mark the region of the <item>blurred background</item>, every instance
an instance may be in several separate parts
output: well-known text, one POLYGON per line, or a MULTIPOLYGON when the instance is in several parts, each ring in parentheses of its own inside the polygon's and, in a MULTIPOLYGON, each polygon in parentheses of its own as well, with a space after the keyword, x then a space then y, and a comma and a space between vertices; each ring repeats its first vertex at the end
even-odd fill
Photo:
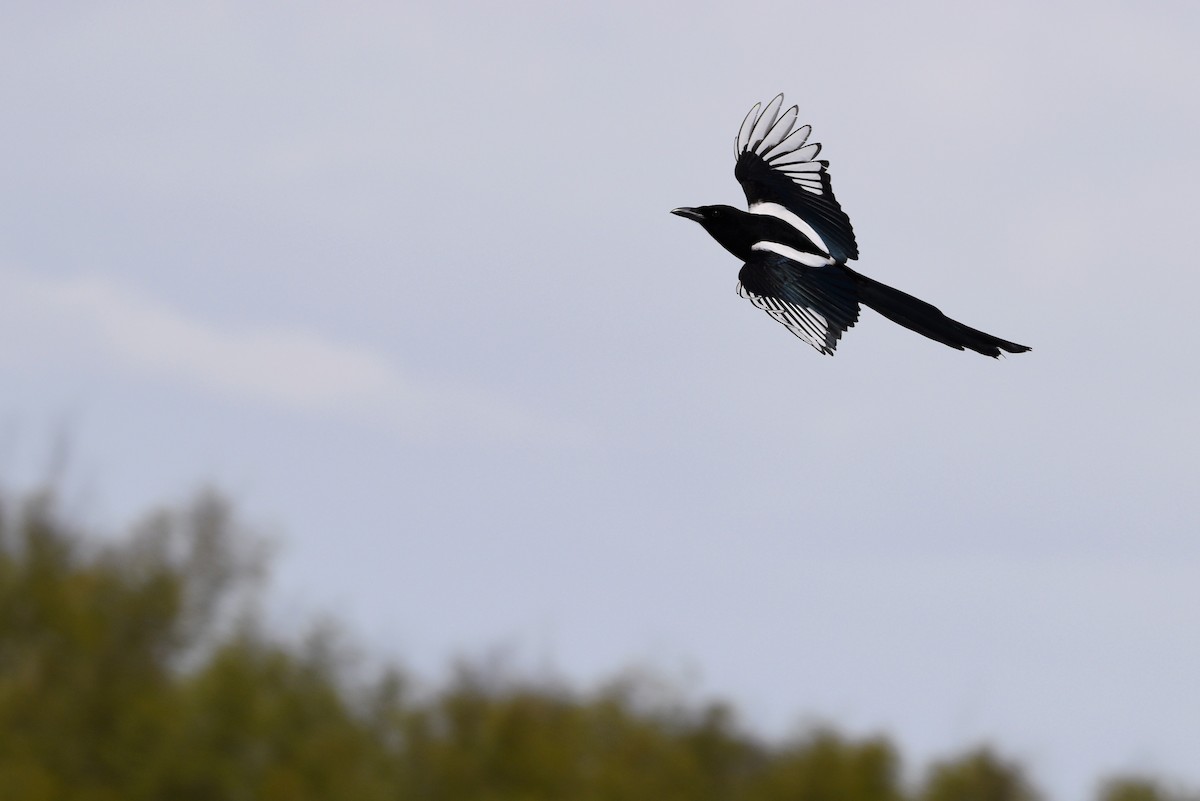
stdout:
MULTIPOLYGON (((1049 798, 1072 801, 1147 787, 1100 785, 1105 776, 1152 776, 1175 787, 1200 786, 1200 520, 1194 486, 1200 467, 1194 300, 1200 287, 1187 237, 1198 207, 1200 7, 1190 3, 828 4, 508 4, 8 4, 0 15, 0 476, 6 489, 6 697, 62 696, 35 633, 92 630, 41 612, 18 580, 43 541, 67 587, 110 586, 92 574, 109 564, 136 589, 158 574, 164 594, 145 601, 171 645, 145 645, 156 682, 201 676, 237 641, 325 666, 308 633, 315 619, 334 620, 371 671, 390 664, 424 688, 416 701, 341 699, 351 709, 427 711, 434 731, 455 730, 429 708, 460 690, 500 702, 527 694, 574 709, 611 700, 631 720, 693 734, 708 725, 751 750, 754 765, 826 742, 870 750, 911 789, 947 760, 1015 770, 1049 798), (738 265, 695 225, 667 215, 673 206, 743 202, 732 173, 734 136, 748 108, 782 91, 810 123, 859 238, 862 272, 934 303, 959 320, 1035 349, 1000 362, 939 346, 867 312, 827 359, 734 295, 738 265), (180 599, 226 592, 191 590, 188 525, 134 523, 164 504, 187 521, 196 489, 209 484, 241 525, 221 547, 270 550, 255 614, 193 610, 180 599), (619 678, 633 671, 672 689, 646 703, 619 678), (216 632, 190 639, 175 630, 198 615, 216 632)), ((478 768, 489 797, 641 797, 591 785, 499 785, 478 768)), ((415 797, 483 797, 424 777, 415 797)), ((667 778, 649 797, 704 797, 667 778)), ((413 739, 379 723, 372 742, 413 739)), ((734 782, 711 797, 754 797, 734 782)), ((258 752, 253 726, 230 723, 258 752)), ((9 724, 44 719, 37 704, 9 724)))

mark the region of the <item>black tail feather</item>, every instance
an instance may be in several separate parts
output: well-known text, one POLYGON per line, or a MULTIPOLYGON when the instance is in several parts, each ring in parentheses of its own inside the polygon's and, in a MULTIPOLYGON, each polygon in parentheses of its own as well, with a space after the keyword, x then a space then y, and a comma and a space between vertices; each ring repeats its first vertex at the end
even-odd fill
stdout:
POLYGON ((999 357, 1001 352, 1018 353, 1029 351, 1030 347, 1010 342, 969 327, 949 318, 934 306, 905 293, 854 272, 860 302, 893 321, 929 338, 959 350, 968 349, 987 356, 999 357))

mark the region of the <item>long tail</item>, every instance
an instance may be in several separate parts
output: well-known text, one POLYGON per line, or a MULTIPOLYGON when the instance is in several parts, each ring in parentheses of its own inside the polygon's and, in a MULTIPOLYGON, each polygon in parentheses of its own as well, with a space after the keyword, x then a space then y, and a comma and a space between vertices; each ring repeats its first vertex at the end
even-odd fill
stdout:
POLYGON ((855 280, 860 302, 900 325, 958 350, 968 349, 987 356, 999 357, 1002 351, 1017 353, 1029 351, 1030 347, 1013 343, 969 327, 947 317, 937 308, 912 296, 850 270, 855 280))

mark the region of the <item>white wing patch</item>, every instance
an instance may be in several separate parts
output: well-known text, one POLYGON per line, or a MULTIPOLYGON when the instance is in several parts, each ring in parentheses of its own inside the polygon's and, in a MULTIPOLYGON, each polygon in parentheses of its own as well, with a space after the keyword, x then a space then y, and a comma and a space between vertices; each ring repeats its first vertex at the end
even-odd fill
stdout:
POLYGON ((831 265, 836 262, 828 256, 804 252, 792 247, 771 241, 760 241, 751 246, 751 251, 760 251, 771 252, 810 267, 819 267, 831 265))
POLYGON ((829 248, 818 232, 808 223, 795 213, 778 203, 764 202, 759 202, 750 205, 748 209, 751 213, 775 217, 786 222, 801 232, 826 254, 829 255, 829 248))
POLYGON ((825 317, 811 309, 777 299, 760 295, 747 289, 740 281, 737 286, 737 291, 740 296, 749 300, 755 306, 764 311, 798 337, 822 353, 832 355, 841 331, 829 325, 825 317))

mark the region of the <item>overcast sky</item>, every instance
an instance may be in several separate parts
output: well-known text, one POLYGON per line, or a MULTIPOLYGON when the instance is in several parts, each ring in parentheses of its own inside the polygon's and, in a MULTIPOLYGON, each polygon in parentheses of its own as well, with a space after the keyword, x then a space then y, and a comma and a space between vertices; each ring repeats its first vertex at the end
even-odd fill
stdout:
POLYGON ((1200 387, 1195 218, 1200 206, 1200 6, 1193 3, 657 3, 612 3, 588 10, 558 3, 245 4, 7 4, 0 20, 0 473, 11 487, 35 480, 56 433, 70 433, 74 477, 89 510, 116 525, 212 482, 280 542, 274 596, 280 616, 333 613, 370 648, 435 676, 451 657, 500 646, 585 686, 630 665, 648 666, 740 705, 750 725, 777 735, 813 719, 894 737, 914 764, 987 740, 1023 761, 1057 801, 1083 801, 1101 774, 1150 770, 1200 786, 1200 387), (942 347, 866 311, 832 358, 823 357, 734 294, 738 264, 695 225, 666 213, 675 206, 744 201, 732 174, 734 136, 748 107, 781 91, 812 125, 859 240, 862 272, 935 303, 955 318, 1035 350, 999 361, 942 347))

